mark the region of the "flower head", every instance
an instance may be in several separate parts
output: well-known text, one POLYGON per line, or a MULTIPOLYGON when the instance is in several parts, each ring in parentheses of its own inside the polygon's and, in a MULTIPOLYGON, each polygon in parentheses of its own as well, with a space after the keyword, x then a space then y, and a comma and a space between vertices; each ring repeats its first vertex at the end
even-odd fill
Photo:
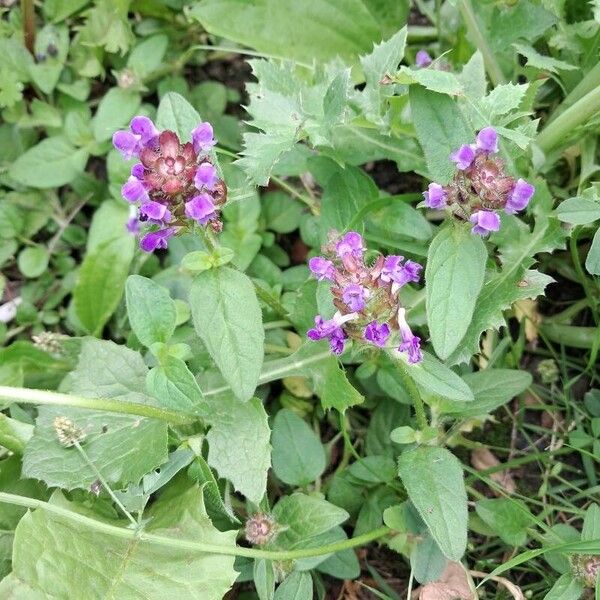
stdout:
POLYGON ((485 152, 492 153, 498 153, 498 137, 496 131, 493 127, 484 127, 478 134, 476 140, 476 147, 481 150, 485 152))
POLYGON ((470 167, 472 163, 475 158, 475 151, 471 145, 463 144, 459 149, 451 154, 450 159, 455 162, 458 170, 464 170, 470 167))
POLYGON ((486 236, 491 232, 499 231, 500 226, 500 219, 497 213, 485 210, 480 210, 471 215, 470 220, 474 225, 472 228, 472 232, 481 236, 486 236))
POLYGON ((364 339, 379 347, 384 347, 390 335, 391 331, 389 325, 385 323, 380 324, 376 321, 371 321, 366 327, 364 331, 364 339))
POLYGON ((535 192, 535 187, 522 179, 518 179, 515 184, 509 196, 504 208, 508 214, 514 214, 524 209, 532 198, 535 192))
POLYGON ((422 193, 423 194, 426 204, 429 208, 438 209, 442 209, 446 207, 447 201, 447 195, 444 187, 434 182, 429 184, 428 191, 422 193))
POLYGON ((65 416, 56 416, 53 421, 53 426, 58 440, 60 444, 66 447, 70 447, 80 443, 85 439, 85 432, 80 427, 76 426, 74 422, 65 416))
POLYGON ((275 521, 271 515, 264 513, 256 513, 247 520, 245 526, 245 536, 247 541, 254 545, 262 546, 272 540, 277 532, 277 526, 275 521))
POLYGON ((333 281, 335 276, 335 267, 333 262, 322 257, 314 257, 309 260, 309 270, 314 274, 318 281, 328 280, 333 281))

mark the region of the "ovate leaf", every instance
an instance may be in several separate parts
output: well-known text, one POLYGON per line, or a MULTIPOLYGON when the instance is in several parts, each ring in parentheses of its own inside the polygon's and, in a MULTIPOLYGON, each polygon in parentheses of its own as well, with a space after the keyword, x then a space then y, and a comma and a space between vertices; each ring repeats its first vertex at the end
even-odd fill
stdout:
POLYGON ((281 583, 275 592, 274 600, 313 600, 313 588, 312 579, 310 573, 298 571, 294 571, 281 583))
POLYGON ((109 140, 116 131, 126 127, 131 119, 136 113, 140 105, 141 99, 139 93, 117 87, 114 87, 109 90, 99 103, 98 109, 92 121, 92 126, 94 137, 99 142, 109 140))
POLYGON ((169 92, 163 96, 160 102, 157 113, 157 127, 162 130, 169 130, 174 131, 182 142, 187 142, 191 140, 191 132, 201 121, 201 117, 191 104, 180 95, 174 92, 169 92))
POLYGON ((472 318, 477 297, 483 284, 487 254, 485 246, 480 237, 472 234, 468 228, 458 225, 454 225, 442 229, 432 241, 429 250, 425 274, 427 318, 433 346, 440 358, 445 359, 455 350, 467 330, 472 318))
POLYGON ((447 559, 459 561, 466 550, 468 513, 467 498, 464 482, 462 466, 456 457, 444 448, 422 446, 406 451, 401 455, 398 464, 398 472, 410 499, 426 524, 431 535, 447 559))
POLYGON ((264 356, 264 334, 261 310, 251 280, 245 275, 228 267, 221 267, 200 273, 194 280, 190 293, 190 302, 195 328, 222 374, 237 397, 247 401, 253 394, 257 384, 264 356))

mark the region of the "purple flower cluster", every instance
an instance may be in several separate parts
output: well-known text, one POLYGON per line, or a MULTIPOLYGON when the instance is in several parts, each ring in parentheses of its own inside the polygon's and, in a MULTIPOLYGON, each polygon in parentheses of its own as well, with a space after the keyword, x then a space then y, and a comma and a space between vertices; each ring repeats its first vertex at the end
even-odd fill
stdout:
POLYGON ((167 130, 160 132, 149 117, 137 116, 132 119, 128 130, 117 131, 113 136, 113 145, 127 161, 135 157, 140 161, 133 165, 130 176, 121 189, 122 195, 134 208, 127 225, 128 232, 138 235, 144 229, 140 244, 141 249, 147 252, 166 248, 170 237, 193 224, 210 227, 217 232, 223 229, 218 212, 226 200, 227 192, 225 184, 219 177, 209 155, 211 148, 215 143, 212 126, 208 123, 200 123, 192 132, 192 142, 182 143, 174 132, 167 130))
POLYGON ((350 338, 384 348, 395 333, 401 342, 397 350, 407 353, 409 362, 414 363, 421 361, 420 338, 413 334, 405 318, 405 309, 399 304, 398 291, 406 284, 419 281, 422 269, 420 264, 396 255, 379 256, 372 266, 367 266, 364 261, 365 247, 363 237, 355 231, 333 240, 323 248, 325 255, 309 259, 309 268, 317 280, 331 282, 331 290, 337 311, 331 319, 325 319, 319 314, 315 319, 315 326, 306 333, 311 340, 328 339, 333 354, 343 353, 346 340, 350 338))
POLYGON ((535 187, 522 179, 515 179, 506 174, 503 162, 493 155, 498 153, 498 136, 494 128, 486 127, 478 133, 474 144, 465 144, 451 154, 450 158, 456 165, 456 173, 451 183, 445 186, 433 182, 423 194, 427 206, 434 209, 452 208, 457 216, 467 219, 473 224, 472 233, 484 236, 500 229, 500 220, 498 211, 504 210, 506 214, 515 214, 525 209, 535 192, 535 187))

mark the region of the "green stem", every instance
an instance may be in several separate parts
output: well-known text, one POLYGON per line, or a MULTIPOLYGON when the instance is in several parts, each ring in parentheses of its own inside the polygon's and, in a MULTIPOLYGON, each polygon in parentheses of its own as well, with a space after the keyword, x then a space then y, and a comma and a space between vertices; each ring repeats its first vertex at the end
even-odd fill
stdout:
POLYGON ((101 398, 88 398, 43 390, 4 386, 0 386, 0 399, 29 404, 66 406, 134 415, 156 419, 179 425, 192 424, 200 419, 194 415, 147 405, 120 400, 101 398))
POLYGON ((254 286, 257 296, 266 304, 276 313, 280 316, 284 318, 288 318, 288 312, 278 300, 272 296, 269 292, 253 281, 254 286))
POLYGON ((470 0, 459 0, 458 7, 466 26, 467 30, 471 35, 476 46, 481 53, 490 79, 494 86, 505 83, 505 77, 496 59, 480 29, 479 25, 470 0))
POLYGON ((563 143, 569 136, 575 128, 584 123, 593 116, 600 110, 600 85, 590 91, 578 100, 553 120, 545 126, 543 130, 538 134, 536 142, 540 149, 546 154, 563 143))
POLYGON ((420 429, 423 430, 429 426, 428 423, 425 410, 425 406, 418 389, 412 378, 410 376, 404 362, 400 359, 395 359, 401 379, 406 390, 413 402, 417 423, 420 429))
POLYGON ((380 527, 363 535, 318 547, 293 550, 272 551, 234 546, 224 546, 161 536, 138 530, 129 529, 102 522, 81 514, 44 501, 8 493, 0 492, 0 502, 21 506, 33 509, 42 509, 90 528, 98 532, 124 539, 143 541, 160 546, 196 552, 282 561, 313 557, 336 553, 347 549, 365 545, 389 534, 391 530, 386 527, 380 527))
POLYGON ((272 321, 265 323, 263 323, 263 327, 265 330, 269 330, 281 328, 287 328, 291 326, 290 322, 286 320, 275 320, 277 321, 272 321))
POLYGON ((320 215, 320 210, 318 204, 311 198, 302 194, 295 189, 286 182, 278 177, 271 175, 271 180, 275 183, 281 188, 286 191, 291 195, 306 204, 314 215, 320 215))
POLYGON ((36 33, 35 28, 35 17, 34 0, 21 0, 21 7, 23 26, 24 43, 29 52, 33 55, 34 53, 34 49, 36 33))

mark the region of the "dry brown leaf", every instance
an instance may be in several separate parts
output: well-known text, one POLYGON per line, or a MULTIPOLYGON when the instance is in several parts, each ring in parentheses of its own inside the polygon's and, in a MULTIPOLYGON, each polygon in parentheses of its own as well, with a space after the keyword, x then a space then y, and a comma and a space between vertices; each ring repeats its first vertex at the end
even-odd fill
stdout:
POLYGON ((540 314, 539 314, 537 301, 530 299, 523 299, 518 301, 514 305, 514 310, 515 316, 519 322, 525 321, 525 333, 526 339, 530 342, 536 341, 538 337, 540 323, 542 319, 540 314))
MULTIPOLYGON (((473 467, 479 471, 482 471, 497 466, 501 464, 494 454, 487 448, 478 448, 471 453, 471 463, 473 467)), ((504 489, 507 493, 511 494, 516 491, 516 483, 508 471, 504 470, 495 472, 490 475, 490 478, 504 489)), ((503 495, 498 493, 494 491, 495 495, 503 495)))
POLYGON ((502 577, 496 576, 489 576, 485 573, 477 571, 469 571, 470 575, 477 578, 487 578, 498 583, 507 589, 508 592, 513 596, 514 600, 525 600, 525 597, 519 586, 518 586, 507 579, 502 577))
POLYGON ((461 563, 455 562, 448 562, 447 566, 438 581, 426 584, 420 587, 418 596, 419 600, 477 600, 478 597, 467 572, 461 563))

